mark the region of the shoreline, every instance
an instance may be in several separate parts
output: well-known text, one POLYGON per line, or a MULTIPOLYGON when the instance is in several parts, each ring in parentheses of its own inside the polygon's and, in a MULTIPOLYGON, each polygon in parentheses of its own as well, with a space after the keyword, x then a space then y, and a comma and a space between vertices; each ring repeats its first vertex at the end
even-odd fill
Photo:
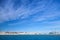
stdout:
MULTIPOLYGON (((47 34, 39 34, 43 36, 47 34)), ((47 36, 51 36, 49 33, 47 36)), ((55 35, 58 36, 60 36, 60 34, 55 35)), ((55 34, 52 34, 53 37, 55 34)), ((0 36, 4 36, 2 35, 0 34, 0 36)), ((18 35, 20 34, 16 34, 14 35, 18 35)), ((9 35, 8 33, 7 37, 9 35)), ((13 35, 12 33, 11 35, 13 35)), ((31 35, 33 35, 32 33, 31 35)), ((22 34, 21 36, 23 36, 22 34)), ((24 35, 25 35, 25 34, 24 33, 24 35)), ((28 34, 27 33, 27 35, 28 35, 28 34)), ((39 36, 39 35, 38 34, 38 36, 39 36)))
POLYGON ((60 32, 51 32, 47 33, 35 32, 0 32, 0 35, 60 35, 60 32))

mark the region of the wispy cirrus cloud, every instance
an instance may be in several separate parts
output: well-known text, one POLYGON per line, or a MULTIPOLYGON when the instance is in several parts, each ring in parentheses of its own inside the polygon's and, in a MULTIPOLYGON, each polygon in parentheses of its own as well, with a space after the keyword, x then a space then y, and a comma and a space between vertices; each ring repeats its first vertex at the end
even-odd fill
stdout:
MULTIPOLYGON (((26 21, 23 19, 29 20, 30 18, 30 21, 34 21, 37 22, 42 21, 42 22, 46 21, 53 20, 59 17, 60 16, 60 12, 59 8, 60 8, 57 0, 57 3, 56 0, 55 1, 53 0, 22 0, 24 1, 20 0, 4 0, 6 1, 2 0, 2 2, 0 4, 1 4, 0 7, 0 23, 3 23, 9 21, 18 20, 22 20, 26 21), (31 18, 31 16, 32 16, 32 17, 31 18)), ((29 21, 28 20, 28 22, 29 22, 29 21)), ((58 20, 58 19, 57 19, 57 20, 58 20)), ((60 19, 59 19, 59 20, 60 20, 60 19)))
POLYGON ((8 21, 12 20, 16 20, 16 19, 21 17, 22 18, 29 17, 27 16, 32 15, 36 13, 45 9, 44 7, 47 5, 48 1, 45 1, 41 0, 43 1, 39 0, 40 1, 32 0, 34 1, 27 0, 21 1, 23 0, 12 0, 14 1, 10 0, 4 0, 6 1, 2 0, 0 7, 0 22, 8 21), (29 4, 29 2, 30 2, 30 3, 29 4), (44 3, 43 4, 43 2, 44 2, 44 3))

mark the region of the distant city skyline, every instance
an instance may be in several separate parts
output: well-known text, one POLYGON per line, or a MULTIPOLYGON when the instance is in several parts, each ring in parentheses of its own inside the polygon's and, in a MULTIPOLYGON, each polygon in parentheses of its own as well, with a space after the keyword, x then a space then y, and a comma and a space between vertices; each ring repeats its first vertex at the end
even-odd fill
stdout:
POLYGON ((45 32, 56 31, 60 31, 60 0, 0 0, 0 31, 7 32, 45 32))

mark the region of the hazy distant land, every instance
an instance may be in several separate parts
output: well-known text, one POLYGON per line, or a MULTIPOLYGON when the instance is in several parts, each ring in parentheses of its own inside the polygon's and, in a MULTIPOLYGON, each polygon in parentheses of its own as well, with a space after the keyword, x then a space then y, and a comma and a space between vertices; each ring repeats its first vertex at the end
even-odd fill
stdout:
POLYGON ((47 33, 35 32, 0 32, 0 35, 60 35, 60 32, 51 32, 47 33))

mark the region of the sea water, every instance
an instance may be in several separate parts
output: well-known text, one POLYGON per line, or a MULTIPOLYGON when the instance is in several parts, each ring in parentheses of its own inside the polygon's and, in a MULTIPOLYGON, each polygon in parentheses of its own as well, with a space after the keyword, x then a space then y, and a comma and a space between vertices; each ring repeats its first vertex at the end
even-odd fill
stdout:
POLYGON ((60 40, 60 35, 0 35, 0 40, 60 40))

